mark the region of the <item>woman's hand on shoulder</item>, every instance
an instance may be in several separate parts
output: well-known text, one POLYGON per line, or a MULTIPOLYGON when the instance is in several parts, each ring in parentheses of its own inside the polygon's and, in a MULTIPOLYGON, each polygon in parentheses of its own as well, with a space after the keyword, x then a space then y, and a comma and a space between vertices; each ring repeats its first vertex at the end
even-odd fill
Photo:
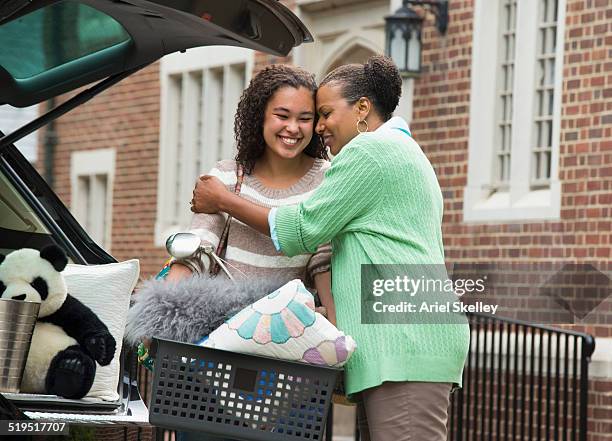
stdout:
POLYGON ((195 213, 204 213, 213 214, 222 211, 221 205, 222 207, 223 198, 231 194, 223 183, 216 177, 208 175, 202 175, 198 180, 193 191, 193 197, 191 203, 191 211, 195 213))

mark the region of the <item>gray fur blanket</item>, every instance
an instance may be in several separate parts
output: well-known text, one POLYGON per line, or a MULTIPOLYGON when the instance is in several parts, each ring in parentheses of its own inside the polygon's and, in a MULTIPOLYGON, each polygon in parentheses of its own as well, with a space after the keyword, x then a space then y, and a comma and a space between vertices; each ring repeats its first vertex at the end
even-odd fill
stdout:
POLYGON ((140 288, 133 296, 133 304, 128 313, 124 342, 131 346, 136 346, 146 337, 157 337, 185 342, 196 342, 214 330, 230 317, 245 307, 277 289, 287 282, 286 280, 256 279, 235 282, 219 277, 213 279, 197 276, 174 282, 150 279, 144 282, 140 288))

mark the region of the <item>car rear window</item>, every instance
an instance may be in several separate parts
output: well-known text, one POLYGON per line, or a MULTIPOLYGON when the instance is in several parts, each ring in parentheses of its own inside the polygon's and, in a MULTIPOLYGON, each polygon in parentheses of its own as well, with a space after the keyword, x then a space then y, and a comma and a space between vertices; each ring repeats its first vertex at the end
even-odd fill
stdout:
POLYGON ((130 36, 115 19, 87 5, 67 0, 62 2, 49 5, 17 19, 0 26, 0 57, 3 61, 3 66, 15 79, 25 79, 33 77, 46 71, 130 41, 130 36))

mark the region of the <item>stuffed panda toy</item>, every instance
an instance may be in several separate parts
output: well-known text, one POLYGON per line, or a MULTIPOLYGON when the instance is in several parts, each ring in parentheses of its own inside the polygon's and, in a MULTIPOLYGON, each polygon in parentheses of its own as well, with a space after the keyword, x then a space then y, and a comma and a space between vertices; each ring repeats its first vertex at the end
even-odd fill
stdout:
POLYGON ((86 306, 68 293, 61 271, 66 267, 68 260, 63 250, 55 245, 50 245, 40 251, 26 248, 15 251, 6 256, 0 255, 0 297, 7 299, 40 302, 39 316, 34 329, 21 387, 21 392, 51 394, 73 399, 83 398, 93 385, 96 369, 96 362, 103 366, 109 364, 113 359, 116 347, 115 340, 104 323, 86 306))

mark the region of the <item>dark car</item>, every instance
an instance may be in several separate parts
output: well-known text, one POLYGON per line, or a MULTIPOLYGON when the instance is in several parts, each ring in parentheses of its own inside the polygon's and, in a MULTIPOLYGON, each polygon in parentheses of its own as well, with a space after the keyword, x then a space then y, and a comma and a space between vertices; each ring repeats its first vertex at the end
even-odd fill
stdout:
MULTIPOLYGON (((308 31, 296 16, 277 0, 62 0, 0 0, 0 104, 21 107, 33 105, 95 82, 64 103, 10 134, 0 132, 0 254, 25 247, 39 249, 54 242, 64 248, 73 262, 83 264, 98 264, 114 262, 114 258, 93 241, 35 169, 13 144, 30 133, 92 98, 117 82, 168 54, 199 46, 224 45, 243 47, 283 56, 296 46, 313 40, 308 31)), ((123 401, 107 405, 123 414, 136 414, 142 404, 129 376, 118 385, 123 401), (132 410, 128 409, 130 399, 134 400, 132 410)), ((28 404, 45 409, 66 404, 59 400, 55 402, 33 402, 28 404)))

